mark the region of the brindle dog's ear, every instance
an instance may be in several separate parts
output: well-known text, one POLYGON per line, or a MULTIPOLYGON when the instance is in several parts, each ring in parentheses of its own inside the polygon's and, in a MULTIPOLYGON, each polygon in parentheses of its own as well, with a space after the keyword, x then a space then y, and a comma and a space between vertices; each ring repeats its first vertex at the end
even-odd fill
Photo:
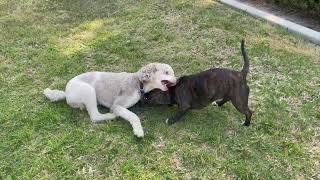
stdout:
POLYGON ((167 91, 162 91, 158 89, 156 89, 151 91, 147 93, 146 92, 144 99, 141 101, 143 101, 147 104, 156 105, 166 105, 171 104, 171 97, 169 92, 167 91))

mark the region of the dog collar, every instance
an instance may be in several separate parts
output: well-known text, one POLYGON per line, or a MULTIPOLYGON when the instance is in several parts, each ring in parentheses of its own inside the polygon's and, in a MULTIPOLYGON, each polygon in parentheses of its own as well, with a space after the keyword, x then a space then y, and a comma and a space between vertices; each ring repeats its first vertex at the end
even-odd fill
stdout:
POLYGON ((149 92, 145 92, 143 88, 143 83, 140 82, 140 102, 142 102, 142 105, 148 98, 148 96, 149 92))
POLYGON ((141 98, 144 98, 145 94, 146 94, 143 88, 143 84, 144 83, 140 82, 140 87, 139 85, 140 90, 141 98))

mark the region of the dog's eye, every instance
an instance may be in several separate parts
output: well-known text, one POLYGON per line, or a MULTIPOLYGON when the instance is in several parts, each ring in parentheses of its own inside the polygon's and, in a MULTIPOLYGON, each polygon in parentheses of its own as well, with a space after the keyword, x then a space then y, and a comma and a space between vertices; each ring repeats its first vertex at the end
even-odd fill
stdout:
POLYGON ((164 74, 169 75, 169 72, 167 71, 164 72, 166 73, 164 74))

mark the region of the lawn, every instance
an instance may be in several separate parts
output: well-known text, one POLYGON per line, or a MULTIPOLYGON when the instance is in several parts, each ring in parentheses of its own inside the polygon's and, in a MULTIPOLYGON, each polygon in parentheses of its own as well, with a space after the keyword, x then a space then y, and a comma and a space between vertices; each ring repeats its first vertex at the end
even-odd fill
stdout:
MULTIPOLYGON (((56 179, 72 177, 85 178, 128 179, 174 179, 178 178, 229 179, 297 179, 320 178, 320 48, 279 28, 230 8, 215 1, 201 0, 108 1, 104 0, 89 1, 85 0, 0 0, 0 177, 25 179, 34 178, 56 179), (137 71, 142 65, 152 62, 161 62, 170 64, 178 76, 195 73, 213 67, 221 67, 241 69, 243 62, 240 52, 240 41, 245 38, 250 59, 249 85, 251 89, 250 106, 254 113, 251 127, 242 126, 244 116, 236 111, 232 104, 228 103, 223 107, 209 106, 203 109, 190 112, 183 120, 172 126, 165 125, 164 120, 176 111, 176 107, 133 107, 132 111, 140 116, 145 132, 145 137, 141 140, 134 137, 129 122, 119 119, 107 123, 91 124, 87 112, 70 108, 65 102, 51 103, 41 93, 47 87, 62 89, 70 78, 87 71, 137 71)), ((101 112, 107 112, 107 109, 101 108, 101 112)))

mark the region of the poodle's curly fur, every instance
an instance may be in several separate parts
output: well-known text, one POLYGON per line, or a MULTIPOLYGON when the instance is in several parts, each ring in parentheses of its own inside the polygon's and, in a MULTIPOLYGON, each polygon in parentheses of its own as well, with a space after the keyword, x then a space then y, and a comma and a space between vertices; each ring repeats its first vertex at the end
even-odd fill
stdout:
POLYGON ((87 109, 92 122, 99 122, 113 119, 118 116, 128 121, 132 125, 134 134, 138 137, 144 137, 144 132, 139 117, 135 114, 127 109, 137 103, 141 96, 141 84, 143 87, 142 91, 148 92, 154 89, 160 89, 164 91, 168 90, 167 85, 171 85, 176 83, 176 78, 173 70, 170 65, 159 63, 152 63, 142 67, 137 73, 129 73, 123 72, 119 73, 105 72, 89 72, 81 74, 75 77, 68 82, 64 91, 56 90, 52 90, 48 88, 44 90, 44 95, 52 101, 58 101, 66 99, 67 103, 74 108, 87 109), (111 112, 104 114, 99 113, 97 106, 98 104, 110 108, 111 112))

